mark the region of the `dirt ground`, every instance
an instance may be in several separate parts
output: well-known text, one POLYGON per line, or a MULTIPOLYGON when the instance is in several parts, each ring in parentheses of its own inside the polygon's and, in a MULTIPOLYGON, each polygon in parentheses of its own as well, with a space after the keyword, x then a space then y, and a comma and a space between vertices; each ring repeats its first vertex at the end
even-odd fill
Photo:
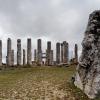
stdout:
POLYGON ((56 67, 41 67, 25 68, 21 68, 11 69, 1 70, 0 73, 0 100, 89 100, 83 93, 71 84, 71 78, 75 73, 75 66, 72 66, 67 68, 65 67, 60 68, 56 67))

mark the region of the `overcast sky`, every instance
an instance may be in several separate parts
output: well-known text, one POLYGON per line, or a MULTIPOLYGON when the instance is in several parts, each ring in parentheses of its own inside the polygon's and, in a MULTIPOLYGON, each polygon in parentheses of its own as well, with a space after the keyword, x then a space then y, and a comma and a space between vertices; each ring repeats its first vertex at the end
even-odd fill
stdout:
POLYGON ((38 38, 41 38, 43 41, 43 48, 46 49, 46 42, 49 41, 47 40, 52 41, 52 48, 55 49, 55 43, 57 42, 61 42, 65 40, 69 43, 70 47, 70 53, 73 49, 76 42, 79 46, 79 55, 81 51, 81 44, 85 30, 87 25, 89 14, 95 10, 96 10, 100 9, 100 0, 0 0, 0 38, 3 42, 3 61, 5 60, 6 54, 7 43, 7 39, 9 36, 12 40, 12 47, 15 51, 15 56, 16 54, 16 42, 18 38, 22 39, 22 48, 24 48, 26 49, 27 38, 31 37, 32 39, 32 52, 36 47, 36 43, 38 38))

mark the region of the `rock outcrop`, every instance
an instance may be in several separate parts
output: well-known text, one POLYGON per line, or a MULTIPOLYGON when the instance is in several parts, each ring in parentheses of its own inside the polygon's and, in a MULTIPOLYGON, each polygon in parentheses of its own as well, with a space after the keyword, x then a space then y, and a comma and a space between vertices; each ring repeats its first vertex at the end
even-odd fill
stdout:
POLYGON ((82 52, 81 56, 79 60, 79 64, 77 68, 77 72, 75 77, 75 81, 74 83, 76 86, 84 91, 84 93, 88 95, 88 97, 92 99, 100 95, 100 10, 98 10, 94 11, 94 12, 90 14, 89 20, 87 28, 85 32, 85 34, 82 44, 82 52))

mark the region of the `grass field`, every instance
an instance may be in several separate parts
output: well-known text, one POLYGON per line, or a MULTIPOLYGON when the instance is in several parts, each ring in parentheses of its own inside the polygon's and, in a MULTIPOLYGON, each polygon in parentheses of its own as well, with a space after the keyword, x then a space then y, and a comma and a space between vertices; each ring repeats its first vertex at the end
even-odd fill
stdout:
POLYGON ((71 78, 75 73, 75 66, 72 66, 68 67, 60 67, 62 68, 54 67, 41 67, 25 68, 21 68, 11 69, 1 70, 0 73, 0 100, 89 100, 86 95, 85 95, 71 83, 71 78))

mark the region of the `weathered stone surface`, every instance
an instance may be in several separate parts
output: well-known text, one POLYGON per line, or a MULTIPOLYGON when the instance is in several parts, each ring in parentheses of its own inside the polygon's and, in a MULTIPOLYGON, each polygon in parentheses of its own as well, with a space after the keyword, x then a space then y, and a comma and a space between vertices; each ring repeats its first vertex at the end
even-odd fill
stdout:
POLYGON ((51 59, 51 41, 48 41, 47 44, 47 52, 46 50, 47 56, 47 60, 46 58, 47 64, 48 66, 53 64, 50 63, 52 62, 51 59))
POLYGON ((6 56, 7 60, 6 58, 7 62, 6 61, 7 65, 7 66, 11 66, 12 65, 11 62, 11 40, 12 39, 8 38, 7 43, 7 58, 6 56))
POLYGON ((51 63, 50 61, 51 65, 54 65, 54 54, 52 49, 50 55, 51 63))
POLYGON ((98 96, 100 96, 100 10, 96 10, 98 11, 95 11, 91 14, 90 15, 88 24, 85 34, 82 44, 82 53, 80 58, 78 68, 77 66, 77 71, 74 84, 81 89, 87 94, 89 98, 94 98, 98 96))
POLYGON ((42 65, 42 46, 41 39, 38 39, 37 42, 37 63, 38 65, 42 65))
POLYGON ((63 63, 68 63, 69 57, 69 46, 67 42, 65 40, 63 43, 63 63))
POLYGON ((2 66, 2 40, 0 40, 0 66, 2 66))
POLYGON ((17 65, 21 65, 21 39, 18 39, 17 42, 17 65))
POLYGON ((11 50, 11 66, 14 66, 14 50, 11 50))
POLYGON ((64 52, 63 47, 63 43, 61 43, 61 63, 63 63, 63 50, 64 52))
POLYGON ((26 63, 26 58, 25 49, 23 49, 23 65, 27 64, 26 63))
POLYGON ((6 55, 6 66, 9 64, 7 63, 8 61, 8 57, 6 55))
POLYGON ((27 39, 27 63, 28 65, 32 65, 32 58, 31 45, 31 39, 27 39))
POLYGON ((74 52, 75 60, 76 65, 78 62, 78 46, 79 45, 75 44, 74 52))
POLYGON ((57 65, 60 64, 60 43, 56 43, 56 61, 57 65))

